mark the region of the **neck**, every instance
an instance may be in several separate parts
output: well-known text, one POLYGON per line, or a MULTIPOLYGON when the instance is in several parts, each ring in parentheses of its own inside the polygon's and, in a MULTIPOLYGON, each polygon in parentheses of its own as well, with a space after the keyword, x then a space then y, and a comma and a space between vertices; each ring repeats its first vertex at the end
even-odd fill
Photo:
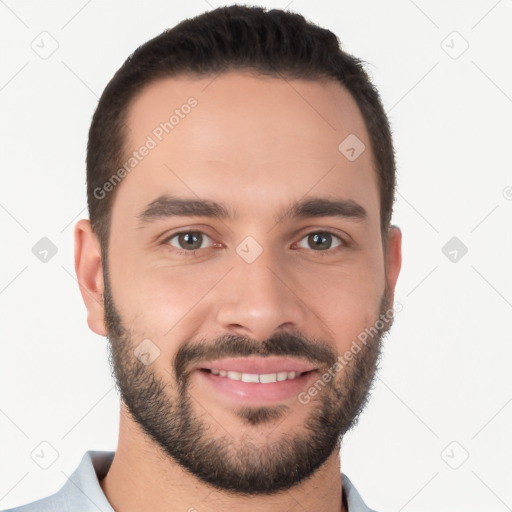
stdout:
POLYGON ((302 512, 306 510, 313 512, 327 511, 331 512, 346 512, 342 505, 342 487, 339 452, 335 451, 317 471, 309 478, 292 488, 273 495, 253 496, 243 496, 213 488, 199 480, 166 454, 133 424, 122 411, 121 416, 119 443, 111 466, 106 476, 100 483, 102 490, 116 512, 137 512, 141 510, 150 510, 154 512, 215 512, 226 510, 235 510, 239 512, 302 512))

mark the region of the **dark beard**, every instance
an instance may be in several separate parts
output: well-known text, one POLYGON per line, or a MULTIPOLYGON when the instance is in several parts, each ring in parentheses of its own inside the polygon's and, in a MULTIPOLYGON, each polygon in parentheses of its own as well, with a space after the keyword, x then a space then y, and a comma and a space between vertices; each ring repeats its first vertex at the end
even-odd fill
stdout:
MULTIPOLYGON (((217 437, 208 434, 212 428, 197 415, 189 389, 189 370, 193 362, 224 357, 283 355, 296 357, 319 363, 318 368, 326 371, 336 363, 338 355, 328 344, 313 342, 298 334, 282 333, 262 342, 228 334, 212 341, 187 342, 180 346, 174 360, 174 375, 169 370, 170 383, 159 377, 134 356, 136 344, 125 328, 114 304, 106 271, 104 275, 105 288, 104 293, 105 319, 109 340, 109 359, 117 388, 133 419, 156 445, 183 467, 205 483, 218 489, 243 495, 272 494, 291 488, 312 475, 341 445, 341 439, 356 423, 367 402, 380 357, 383 335, 391 328, 392 319, 387 320, 382 328, 354 356, 351 362, 341 369, 336 381, 332 379, 309 405, 310 413, 307 420, 293 436, 283 436, 278 441, 257 446, 247 434, 237 447, 233 439, 222 430, 217 437), (176 398, 168 397, 168 389, 176 398)), ((247 425, 252 426, 283 420, 291 411, 288 405, 281 404, 273 407, 240 407, 232 411, 247 425)), ((380 317, 391 309, 391 300, 387 289, 381 300, 380 317)))

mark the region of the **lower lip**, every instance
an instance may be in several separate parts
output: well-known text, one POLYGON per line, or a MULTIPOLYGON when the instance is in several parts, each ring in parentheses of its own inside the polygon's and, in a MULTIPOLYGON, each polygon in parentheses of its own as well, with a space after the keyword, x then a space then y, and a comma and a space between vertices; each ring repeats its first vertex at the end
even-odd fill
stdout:
POLYGON ((297 398, 300 392, 304 390, 315 376, 316 371, 307 372, 294 379, 271 383, 249 383, 235 380, 215 375, 208 371, 200 370, 195 371, 203 381, 211 389, 216 393, 226 397, 231 400, 240 404, 246 405, 270 405, 297 398))

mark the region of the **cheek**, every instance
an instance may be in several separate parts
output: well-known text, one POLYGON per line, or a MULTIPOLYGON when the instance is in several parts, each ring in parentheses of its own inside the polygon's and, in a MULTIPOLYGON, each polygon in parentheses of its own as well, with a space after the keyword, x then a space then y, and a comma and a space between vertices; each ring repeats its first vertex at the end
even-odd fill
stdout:
POLYGON ((376 258, 372 261, 362 261, 362 256, 360 261, 356 264, 349 262, 337 265, 327 266, 302 265, 301 270, 296 275, 296 293, 304 302, 329 328, 328 332, 342 345, 350 344, 350 340, 366 328, 374 323, 380 313, 380 305, 385 286, 385 281, 383 264, 376 258))
POLYGON ((226 270, 222 264, 200 264, 187 266, 183 265, 176 267, 139 261, 134 258, 130 260, 125 259, 112 275, 112 281, 116 280, 116 286, 112 288, 116 304, 127 327, 139 337, 154 339, 162 351, 171 352, 177 349, 185 336, 190 336, 190 321, 201 308, 197 306, 208 301, 204 301, 210 289, 215 286, 226 270))

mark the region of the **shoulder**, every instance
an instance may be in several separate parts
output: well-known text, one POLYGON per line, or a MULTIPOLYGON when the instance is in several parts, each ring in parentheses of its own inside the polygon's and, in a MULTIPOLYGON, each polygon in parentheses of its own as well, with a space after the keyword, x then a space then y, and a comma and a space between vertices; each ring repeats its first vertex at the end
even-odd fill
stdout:
POLYGON ((348 512, 377 512, 374 510, 369 508, 365 503, 357 490, 354 485, 348 477, 348 476, 342 473, 342 482, 343 492, 346 497, 348 508, 348 512))
POLYGON ((51 495, 23 505, 2 512, 65 512, 78 509, 83 512, 102 510, 106 512, 113 512, 102 490, 99 482, 106 474, 113 460, 114 452, 100 451, 87 451, 83 456, 81 462, 59 491, 51 495))
POLYGON ((67 510, 68 503, 62 497, 60 492, 57 493, 30 503, 6 510, 1 512, 58 512, 62 511, 67 510))

